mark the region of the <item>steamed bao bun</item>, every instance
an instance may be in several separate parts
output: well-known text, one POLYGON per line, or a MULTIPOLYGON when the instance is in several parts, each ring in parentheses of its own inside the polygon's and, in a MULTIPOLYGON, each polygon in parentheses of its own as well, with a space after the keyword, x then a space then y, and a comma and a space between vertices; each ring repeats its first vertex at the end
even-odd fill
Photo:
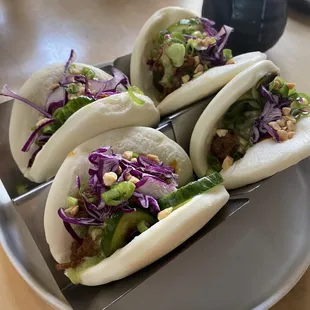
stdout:
MULTIPOLYGON (((251 147, 246 153, 244 157, 233 163, 233 165, 226 170, 222 170, 221 173, 224 180, 224 186, 228 189, 232 189, 240 187, 256 182, 273 175, 297 163, 310 155, 310 118, 303 118, 295 124, 297 129, 293 139, 282 142, 277 144, 273 139, 267 139, 260 142, 251 147)), ((217 123, 232 104, 237 101, 239 97, 245 93, 251 88, 264 76, 268 73, 272 73, 279 74, 279 69, 270 61, 262 61, 248 68, 238 75, 230 82, 217 94, 204 111, 197 122, 191 137, 190 150, 190 154, 195 173, 200 177, 206 174, 208 167, 207 158, 213 137, 217 128, 217 123)))
POLYGON ((131 58, 131 70, 130 74, 132 84, 138 87, 147 95, 152 99, 159 110, 161 115, 167 115, 192 103, 208 96, 214 93, 230 81, 237 74, 256 62, 266 59, 266 55, 259 52, 253 52, 240 55, 233 58, 235 64, 216 67, 210 69, 200 76, 190 81, 164 98, 160 103, 158 99, 158 92, 153 84, 153 80, 152 73, 149 69, 147 64, 148 56, 152 48, 152 39, 161 31, 182 19, 188 19, 197 17, 197 15, 189 10, 177 7, 166 7, 154 13, 145 23, 138 36, 135 43, 131 58))
MULTIPOLYGON (((179 187, 192 180, 192 167, 189 157, 179 145, 157 130, 144 127, 128 127, 105 132, 85 142, 72 151, 63 163, 55 177, 47 200, 44 217, 44 223, 46 239, 53 256, 58 263, 67 262, 70 258, 72 238, 64 227, 63 223, 57 213, 58 209, 65 204, 68 196, 73 196, 77 193, 76 184, 76 175, 80 176, 82 180, 88 178, 89 163, 88 158, 89 153, 98 147, 111 145, 115 154, 130 150, 140 153, 157 155, 165 164, 177 163, 176 171, 179 175, 179 187)), ((92 286, 103 284, 123 278, 145 267, 171 251, 195 233, 211 219, 227 201, 229 196, 223 186, 219 185, 204 194, 198 195, 181 207, 137 237, 124 247, 118 250, 112 255, 94 266, 81 272, 80 279, 81 284, 92 286)))
MULTIPOLYGON (((21 150, 31 133, 31 128, 36 125, 41 116, 38 111, 25 104, 15 100, 12 110, 9 132, 9 138, 12 155, 19 168, 26 178, 38 183, 43 182, 54 176, 67 154, 79 144, 105 131, 116 128, 134 125, 147 126, 156 126, 159 122, 159 114, 151 99, 145 96, 137 94, 145 103, 144 105, 137 105, 126 92, 102 99, 96 101, 84 107, 73 114, 65 123, 61 128, 56 131, 42 149, 37 155, 31 169, 27 168, 28 162, 36 148, 35 144, 30 148, 29 152, 22 152, 21 150)), ((53 85, 61 80, 63 72, 64 64, 52 64, 34 73, 25 83, 19 91, 19 95, 31 101, 44 109, 48 96, 51 94, 53 85)), ((84 67, 89 68, 95 72, 96 76, 99 80, 108 80, 112 78, 110 75, 99 69, 85 64, 76 63, 76 70, 80 70, 84 67)), ((122 86, 120 90, 125 90, 122 86)))

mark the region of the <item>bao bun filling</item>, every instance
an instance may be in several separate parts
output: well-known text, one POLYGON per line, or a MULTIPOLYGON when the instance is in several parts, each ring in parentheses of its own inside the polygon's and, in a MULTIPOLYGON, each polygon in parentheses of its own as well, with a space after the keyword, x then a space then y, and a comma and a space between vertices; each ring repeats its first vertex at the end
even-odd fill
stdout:
POLYGON ((231 50, 224 48, 227 42, 229 36, 233 29, 224 25, 219 32, 213 27, 215 23, 205 18, 198 18, 182 19, 159 32, 157 36, 153 39, 153 47, 150 52, 147 64, 152 72, 154 85, 160 93, 160 100, 189 81, 198 77, 210 68, 234 63, 231 50))
POLYGON ((138 154, 133 151, 127 151, 122 154, 115 154, 110 147, 101 147, 90 153, 88 159, 90 166, 88 173, 88 178, 83 180, 76 176, 76 184, 78 191, 76 195, 67 197, 66 205, 58 208, 58 214, 68 232, 74 239, 71 246, 70 260, 57 266, 57 270, 65 270, 67 275, 73 283, 79 283, 81 273, 86 269, 96 265, 119 249, 125 246, 157 222, 163 220, 176 210, 184 205, 195 196, 205 192, 222 182, 222 177, 217 173, 190 183, 178 189, 177 185, 178 176, 176 172, 176 160, 166 165, 155 154, 138 154))
POLYGON ((294 138, 296 127, 298 120, 308 115, 310 111, 309 101, 310 99, 306 94, 297 92, 294 83, 288 83, 278 76, 271 74, 267 74, 253 87, 239 98, 225 113, 220 122, 212 141, 210 151, 208 158, 208 163, 211 170, 216 171, 226 170, 236 161, 243 157, 249 148, 263 140, 271 138, 277 143, 281 143, 294 138))

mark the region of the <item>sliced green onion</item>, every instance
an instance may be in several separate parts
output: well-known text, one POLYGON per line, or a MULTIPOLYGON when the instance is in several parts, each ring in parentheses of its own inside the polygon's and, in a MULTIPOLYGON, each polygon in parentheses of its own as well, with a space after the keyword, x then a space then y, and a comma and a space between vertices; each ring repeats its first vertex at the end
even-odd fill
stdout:
POLYGON ((144 105, 145 103, 142 99, 138 98, 135 94, 136 93, 143 95, 142 89, 141 91, 138 87, 134 86, 132 86, 127 89, 129 90, 127 90, 130 97, 136 104, 140 105, 144 105))
POLYGON ((139 156, 139 154, 134 152, 133 151, 132 158, 138 158, 139 156))
MULTIPOLYGON (((259 92, 260 88, 262 85, 266 85, 273 81, 276 76, 276 75, 272 73, 268 73, 258 81, 253 89, 259 92)), ((252 96, 255 98, 256 98, 256 96, 252 96)))
POLYGON ((224 56, 226 61, 227 61, 233 58, 232 51, 231 49, 223 49, 223 56, 224 56))
POLYGON ((72 207, 78 205, 78 199, 74 197, 69 197, 71 196, 67 197, 67 201, 66 206, 67 208, 72 207))
POLYGON ((70 84, 66 89, 67 93, 70 94, 77 94, 79 92, 80 88, 81 87, 77 84, 73 83, 74 84, 70 84))
POLYGON ((76 71, 76 65, 75 64, 71 64, 68 69, 68 71, 71 75, 72 74, 76 73, 77 69, 76 71))
POLYGON ((289 89, 287 85, 287 82, 282 78, 278 76, 276 76, 273 81, 269 84, 269 91, 270 91, 275 94, 278 94, 284 97, 288 97, 289 93, 289 89))
POLYGON ((194 36, 198 38, 203 39, 203 34, 199 31, 195 31, 191 34, 194 36))
POLYGON ((210 155, 208 157, 208 162, 212 170, 213 169, 215 171, 220 172, 222 169, 222 165, 219 160, 219 159, 214 156, 210 155))
POLYGON ((138 222, 137 228, 140 233, 142 233, 149 229, 150 225, 147 221, 144 220, 142 221, 139 223, 138 222))
POLYGON ((181 32, 178 32, 176 31, 171 33, 171 38, 175 39, 179 39, 177 40, 181 41, 181 43, 185 43, 185 39, 181 32))
POLYGON ((107 205, 113 206, 117 206, 123 202, 124 202, 129 199, 132 195, 135 189, 135 185, 131 182, 124 181, 112 186, 111 189, 101 194, 102 198, 107 205))
POLYGON ((172 60, 174 66, 176 67, 180 67, 183 65, 184 61, 185 54, 186 50, 184 45, 180 43, 175 43, 168 47, 167 52, 168 57, 172 60))
POLYGON ((84 67, 81 72, 81 74, 88 78, 89 79, 94 79, 96 75, 95 76, 95 72, 91 69, 86 67, 84 67))
POLYGON ((307 100, 308 102, 309 105, 310 103, 310 98, 307 94, 303 93, 298 93, 298 97, 301 97, 307 100))

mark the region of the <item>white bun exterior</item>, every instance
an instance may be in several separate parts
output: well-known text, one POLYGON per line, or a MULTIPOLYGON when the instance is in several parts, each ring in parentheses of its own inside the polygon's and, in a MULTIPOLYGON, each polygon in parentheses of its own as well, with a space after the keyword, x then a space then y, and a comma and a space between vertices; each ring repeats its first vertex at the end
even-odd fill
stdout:
POLYGON ((183 85, 178 89, 171 93, 160 102, 158 100, 158 93, 155 87, 153 86, 152 73, 146 65, 149 53, 152 47, 152 40, 161 30, 165 29, 170 25, 177 22, 183 18, 192 18, 198 16, 194 13, 186 9, 175 7, 168 7, 158 11, 152 15, 143 27, 135 43, 131 58, 131 70, 130 72, 132 84, 138 87, 153 100, 158 107, 162 116, 172 113, 198 100, 213 94, 230 81, 237 74, 253 64, 266 59, 266 55, 259 52, 254 52, 248 53, 234 57, 235 64, 216 67, 209 70, 197 78, 183 85))
MULTIPOLYGON (((131 99, 127 92, 119 94, 98 100, 86 106, 79 110, 70 117, 60 129, 56 131, 42 149, 37 155, 31 169, 26 168, 34 149, 34 145, 29 152, 22 152, 21 148, 27 140, 31 133, 31 129, 37 122, 40 116, 39 112, 23 103, 15 101, 12 112, 10 124, 9 136, 11 151, 16 162, 25 177, 37 183, 43 182, 54 176, 68 153, 77 146, 83 142, 103 132, 116 128, 135 125, 146 126, 156 126, 159 122, 159 114, 151 99, 146 96, 135 94, 146 103, 143 105, 138 105, 131 99)), ((52 65, 35 73, 24 85, 20 91, 20 95, 30 100, 39 106, 44 107, 47 98, 51 91, 50 89, 52 84, 58 82, 61 78, 63 67, 62 63, 56 65, 52 65)), ((96 68, 82 64, 76 64, 82 67, 86 66, 94 70, 100 80, 105 80, 113 78, 103 71, 96 68)))
POLYGON ((80 276, 80 280, 81 284, 91 286, 100 285, 124 278, 154 262, 170 252, 193 235, 199 230, 225 205, 229 198, 229 194, 221 184, 203 194, 196 196, 187 203, 173 212, 166 218, 158 222, 142 234, 137 237, 124 247, 116 251, 113 255, 102 261, 98 264, 82 272, 80 276))
POLYGON ((183 186, 192 180, 193 176, 193 172, 191 162, 185 151, 176 143, 157 130, 145 127, 127 127, 108 131, 97 136, 85 142, 76 148, 70 153, 61 166, 56 175, 50 190, 47 200, 44 217, 44 223, 46 239, 50 247, 51 252, 56 261, 60 263, 68 261, 70 256, 72 239, 64 227, 62 221, 58 216, 57 211, 60 207, 65 205, 68 195, 73 196, 77 194, 76 181, 76 176, 79 175, 81 179, 88 178, 88 170, 90 166, 88 160, 89 153, 102 146, 106 146, 111 145, 115 153, 122 153, 129 150, 132 150, 138 153, 158 155, 161 160, 166 164, 170 164, 176 161, 176 171, 179 175, 178 185, 183 186))
MULTIPOLYGON (((296 128, 296 133, 292 139, 281 143, 277 143, 271 138, 260 142, 256 144, 247 151, 244 157, 236 162, 229 169, 220 171, 224 180, 224 186, 228 189, 232 189, 244 186, 258 181, 273 175, 297 163, 310 155, 310 118, 305 118, 298 121, 296 128)), ((257 83, 263 76, 269 72, 279 74, 279 70, 271 61, 262 61, 247 69, 238 75, 217 94, 204 111, 195 126, 192 136, 190 146, 190 154, 195 173, 200 177, 204 175, 208 168, 207 157, 212 139, 215 133, 217 123, 230 106, 242 95, 257 83)))

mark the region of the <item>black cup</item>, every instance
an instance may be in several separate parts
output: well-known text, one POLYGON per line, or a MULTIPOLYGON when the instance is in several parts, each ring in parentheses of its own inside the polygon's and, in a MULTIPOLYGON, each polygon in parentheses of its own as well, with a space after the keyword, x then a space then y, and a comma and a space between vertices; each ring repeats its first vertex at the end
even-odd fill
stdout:
POLYGON ((225 24, 235 28, 229 40, 227 47, 233 50, 234 55, 252 51, 260 51, 264 52, 274 46, 284 32, 287 19, 287 0, 203 0, 202 16, 209 18, 215 21, 218 28, 225 24))

